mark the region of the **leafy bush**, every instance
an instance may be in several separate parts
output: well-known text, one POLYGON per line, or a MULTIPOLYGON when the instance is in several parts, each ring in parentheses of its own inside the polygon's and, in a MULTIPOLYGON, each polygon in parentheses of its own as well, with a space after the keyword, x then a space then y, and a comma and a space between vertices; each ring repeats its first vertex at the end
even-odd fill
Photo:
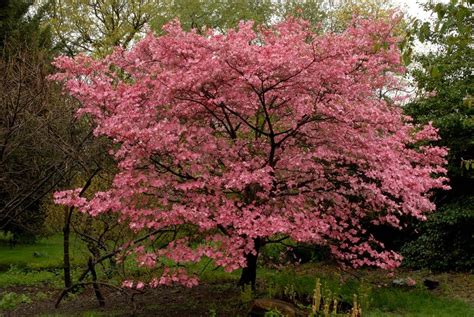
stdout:
POLYGON ((286 244, 268 244, 261 250, 260 261, 265 267, 272 268, 272 267, 281 269, 285 265, 298 263, 301 264, 311 262, 330 261, 334 260, 328 247, 313 245, 302 243, 297 243, 289 239, 284 241, 286 244))
POLYGON ((36 285, 46 283, 50 284, 56 282, 62 283, 60 276, 58 276, 59 272, 56 273, 44 270, 36 271, 30 271, 13 266, 6 272, 0 273, 0 288, 5 287, 21 285, 36 285))
POLYGON ((431 215, 428 220, 419 226, 420 236, 415 240, 406 244, 402 249, 402 253, 405 258, 405 265, 412 268, 428 268, 438 271, 452 270, 465 271, 472 271, 474 268, 474 202, 474 197, 461 197, 454 202, 441 207, 439 211, 431 215))
POLYGON ((18 305, 24 303, 31 303, 32 301, 28 296, 24 294, 20 294, 13 292, 8 292, 1 297, 0 302, 0 309, 12 309, 16 307, 18 305))

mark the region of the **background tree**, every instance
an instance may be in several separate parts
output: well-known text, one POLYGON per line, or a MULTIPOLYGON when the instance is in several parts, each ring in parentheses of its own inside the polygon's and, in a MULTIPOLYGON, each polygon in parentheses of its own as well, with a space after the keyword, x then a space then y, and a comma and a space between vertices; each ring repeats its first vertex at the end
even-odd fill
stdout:
MULTIPOLYGON (((345 0, 335 7, 333 10, 329 20, 327 23, 330 29, 340 31, 346 29, 355 16, 359 17, 384 20, 385 19, 390 19, 394 10, 399 10, 399 8, 395 5, 393 1, 377 0, 345 0)), ((395 35, 396 34, 401 31, 405 26, 402 22, 396 25, 395 35)))
POLYGON ((49 158, 51 147, 43 141, 47 140, 37 138, 37 134, 44 132, 47 128, 44 124, 45 120, 54 115, 49 110, 48 84, 44 77, 49 67, 49 52, 50 44, 48 30, 40 27, 41 11, 34 15, 27 15, 32 5, 32 1, 3 1, 0 7, 0 71, 2 75, 0 81, 0 157, 0 168, 2 172, 0 178, 0 230, 12 232, 15 238, 32 238, 40 232, 44 216, 39 207, 40 200, 53 185, 58 182, 54 169, 59 168, 53 158, 49 158))
POLYGON ((455 193, 462 188, 469 189, 461 183, 469 181, 470 177, 463 177, 465 167, 461 166, 462 159, 468 160, 474 158, 474 108, 468 99, 474 94, 474 76, 472 72, 474 65, 474 40, 472 31, 474 26, 473 8, 472 1, 452 1, 448 4, 434 3, 426 7, 436 18, 431 22, 418 23, 418 38, 424 45, 429 45, 430 49, 415 56, 416 63, 412 72, 418 91, 417 99, 406 107, 406 112, 420 122, 432 121, 434 125, 440 129, 441 140, 437 143, 449 147, 449 173, 454 189, 450 192, 455 193), (456 186, 459 181, 461 186, 456 186))
POLYGON ((406 246, 407 263, 418 267, 422 264, 437 269, 456 269, 471 270, 474 266, 472 246, 474 239, 474 180, 472 171, 472 164, 474 157, 474 108, 472 102, 474 91, 474 39, 472 31, 474 27, 473 0, 453 0, 446 4, 440 3, 429 3, 425 8, 432 14, 433 20, 427 22, 417 21, 417 38, 429 48, 422 51, 414 56, 414 68, 411 74, 418 89, 418 95, 406 108, 406 113, 412 116, 416 122, 423 123, 431 121, 439 130, 441 138, 433 144, 449 147, 448 168, 452 190, 446 193, 441 193, 437 196, 441 211, 420 228, 421 234, 420 238, 406 246), (453 244, 446 245, 446 241, 453 241, 453 244))
POLYGON ((186 230, 186 235, 155 251, 148 245, 137 246, 134 251, 140 265, 155 268, 166 265, 161 278, 148 281, 150 287, 179 281, 189 286, 197 283, 178 265, 198 261, 205 256, 229 271, 243 267, 240 284, 255 284, 256 264, 259 249, 266 244, 285 238, 328 246, 336 257, 357 267, 368 265, 391 268, 399 263, 399 256, 381 245, 366 229, 369 224, 399 226, 400 214, 421 219, 435 207, 429 200, 430 189, 445 188, 443 177, 431 177, 444 173, 444 149, 424 145, 427 141, 438 137, 432 126, 416 127, 409 123, 395 104, 379 96, 380 90, 399 85, 393 74, 402 71, 396 37, 392 36, 393 24, 382 21, 360 20, 341 34, 317 35, 311 31, 308 23, 288 20, 256 34, 250 22, 226 33, 202 36, 194 32, 187 33, 176 23, 166 26, 167 35, 159 37, 149 35, 130 51, 119 49, 105 59, 95 60, 85 56, 58 59, 55 64, 61 71, 54 78, 65 82, 65 88, 83 104, 80 112, 92 115, 97 125, 95 134, 108 136, 116 142, 115 155, 119 169, 109 190, 96 193, 92 199, 81 198, 78 190, 56 193, 56 202, 75 207, 89 214, 117 213, 122 220, 128 220, 131 230, 186 230), (170 262, 158 260, 165 256, 178 266, 168 266, 170 262))
MULTIPOLYGON (((298 0, 278 1, 279 17, 292 16, 302 18, 308 21, 313 25, 318 27, 320 32, 342 32, 348 27, 355 17, 370 19, 383 19, 390 20, 394 12, 402 10, 392 1, 378 0, 351 0, 339 1, 317 0, 310 0, 304 1, 298 0)), ((405 36, 406 22, 402 20, 396 26, 394 33, 395 35, 405 36)))
POLYGON ((200 31, 205 27, 217 29, 223 32, 228 28, 236 26, 240 20, 252 20, 263 24, 269 22, 273 14, 274 5, 271 0, 246 1, 248 0, 225 1, 155 0, 108 0, 104 1, 94 0, 51 0, 49 10, 51 17, 47 24, 50 24, 59 43, 70 56, 80 52, 85 52, 99 56, 107 54, 116 46, 127 47, 142 37, 150 29, 160 32, 163 25, 173 19, 180 19, 185 29, 195 28, 200 31))
POLYGON ((296 0, 290 0, 286 1, 278 1, 278 11, 279 18, 283 18, 289 16, 303 19, 310 22, 313 26, 321 28, 323 26, 327 23, 330 13, 334 8, 328 4, 326 0, 310 0, 306 1, 296 0))
POLYGON ((0 2, 0 41, 2 48, 6 39, 19 29, 24 23, 24 16, 27 12, 31 4, 31 1, 15 1, 8 0, 0 2))
POLYGON ((146 24, 155 19, 163 9, 162 1, 156 0, 62 0, 53 0, 48 3, 50 18, 47 23, 51 25, 57 42, 68 54, 73 55, 79 52, 91 53, 100 56, 109 52, 116 46, 126 47, 144 35, 146 24))
POLYGON ((0 230, 14 232, 14 237, 33 238, 43 233, 43 221, 48 211, 40 207, 43 199, 52 199, 49 195, 58 184, 68 184, 77 172, 88 174, 84 169, 88 169, 105 160, 96 149, 101 148, 99 139, 92 141, 88 120, 78 120, 74 116, 77 104, 73 99, 61 97, 59 87, 47 79, 52 70, 50 63, 57 52, 53 47, 49 28, 43 23, 46 7, 34 7, 31 1, 5 2, 2 12, 1 26, 3 35, 0 68, 2 75, 0 80, 0 154, 1 181, 0 186, 0 230))
POLYGON ((203 1, 181 0, 162 0, 163 9, 156 19, 154 19, 150 25, 155 31, 161 32, 162 27, 170 21, 176 18, 181 22, 183 29, 187 30, 196 29, 201 32, 204 28, 210 28, 225 33, 227 29, 236 27, 241 20, 247 21, 252 20, 257 25, 270 23, 276 12, 276 5, 270 0, 215 0, 203 1))

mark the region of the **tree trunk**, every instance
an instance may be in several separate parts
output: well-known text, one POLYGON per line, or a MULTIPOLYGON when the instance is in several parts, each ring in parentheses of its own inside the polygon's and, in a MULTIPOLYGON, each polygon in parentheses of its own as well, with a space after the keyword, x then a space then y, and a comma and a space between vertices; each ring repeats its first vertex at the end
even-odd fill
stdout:
POLYGON ((101 307, 105 306, 105 299, 100 291, 99 284, 98 286, 97 279, 97 274, 95 270, 95 265, 93 262, 93 261, 92 257, 89 257, 88 264, 89 269, 91 273, 93 282, 93 286, 96 297, 99 303, 100 308, 101 307))
POLYGON ((70 261, 70 245, 69 241, 70 235, 70 225, 73 209, 72 207, 68 208, 65 208, 64 219, 65 220, 63 230, 63 262, 64 276, 64 280, 65 288, 68 288, 72 286, 71 272, 70 261))
POLYGON ((254 241, 255 248, 256 254, 250 253, 246 254, 246 262, 247 266, 243 268, 240 279, 238 283, 242 288, 249 285, 253 288, 251 289, 255 291, 257 262, 259 251, 261 245, 261 241, 258 237, 254 241))
MULTIPOLYGON (((63 235, 63 261, 64 277, 65 289, 70 288, 72 285, 71 273, 70 258, 70 231, 71 221, 74 209, 73 207, 68 207, 70 208, 65 208, 64 220, 63 235)), ((97 174, 101 170, 98 167, 90 176, 79 194, 79 197, 82 197, 85 192, 91 184, 92 180, 97 174)))

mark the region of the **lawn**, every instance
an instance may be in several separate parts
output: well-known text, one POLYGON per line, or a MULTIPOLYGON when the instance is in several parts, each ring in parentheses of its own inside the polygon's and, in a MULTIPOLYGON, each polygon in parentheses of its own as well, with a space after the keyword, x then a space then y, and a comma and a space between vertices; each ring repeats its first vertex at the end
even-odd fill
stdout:
MULTIPOLYGON (((57 310, 53 307, 62 286, 62 244, 61 235, 38 241, 35 245, 18 245, 12 249, 6 244, 0 246, 0 266, 7 269, 0 271, 0 311, 9 312, 9 316, 27 316, 31 315, 52 316, 125 316, 133 312, 138 316, 246 316, 250 304, 254 298, 275 298, 298 304, 300 308, 310 305, 318 282, 323 299, 337 300, 340 305, 351 306, 356 294, 364 316, 474 316, 474 278, 473 274, 450 273, 436 274, 426 271, 409 271, 399 270, 394 277, 380 270, 342 270, 334 265, 321 263, 291 264, 278 269, 261 268, 258 273, 258 286, 256 292, 244 291, 235 286, 240 272, 226 273, 220 269, 200 264, 205 269, 201 276, 201 285, 191 289, 179 287, 162 287, 137 295, 131 303, 130 296, 125 296, 112 289, 103 289, 106 299, 106 307, 99 308, 91 289, 87 288, 75 294, 62 303, 57 310), (395 278, 412 278, 418 283, 412 287, 398 287, 391 284, 395 278), (425 278, 436 279, 441 285, 435 290, 428 290, 422 285, 425 278)), ((84 246, 76 239, 72 239, 72 258, 76 266, 84 264, 84 246)), ((106 281, 118 285, 119 279, 106 281)))
MULTIPOLYGON (((12 265, 20 268, 39 269, 46 269, 62 267, 63 255, 63 244, 62 235, 55 235, 51 237, 40 239, 36 244, 19 244, 12 248, 7 241, 0 240, 0 271, 3 271, 7 269, 12 265)), ((71 241, 70 249, 72 262, 77 263, 83 259, 84 252, 82 244, 80 240, 73 237, 71 241)))
MULTIPOLYGON (((12 248, 6 241, 0 240, 0 289, 5 288, 19 286, 36 286, 48 283, 48 284, 61 285, 63 256, 63 243, 61 234, 50 237, 41 239, 36 244, 19 244, 12 248)), ((84 263, 84 248, 80 240, 74 237, 71 241, 71 261, 73 267, 84 263)))

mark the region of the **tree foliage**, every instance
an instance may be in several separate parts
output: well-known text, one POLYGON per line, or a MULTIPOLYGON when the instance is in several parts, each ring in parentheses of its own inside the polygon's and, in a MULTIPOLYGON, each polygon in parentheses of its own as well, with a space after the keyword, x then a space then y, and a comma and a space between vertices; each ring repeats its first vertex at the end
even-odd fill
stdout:
POLYGON ((244 267, 241 283, 255 283, 255 261, 261 246, 286 236, 298 241, 328 246, 336 258, 357 267, 368 265, 391 268, 399 264, 400 256, 387 249, 365 230, 368 225, 387 224, 398 228, 400 215, 423 219, 435 206, 429 199, 431 189, 444 188, 444 148, 426 146, 426 141, 438 138, 433 126, 414 126, 403 116, 399 107, 390 100, 380 97, 380 91, 400 85, 395 74, 403 70, 391 21, 358 20, 343 33, 320 35, 314 33, 307 22, 290 19, 269 28, 254 29, 252 23, 241 23, 238 28, 225 34, 185 32, 177 22, 167 25, 165 35, 157 37, 150 34, 128 51, 117 49, 108 57, 97 60, 81 55, 74 58, 61 57, 55 61, 59 71, 54 78, 65 83, 65 89, 83 103, 79 113, 92 115, 97 125, 94 134, 106 136, 115 141, 114 154, 119 170, 110 189, 96 193, 90 200, 79 196, 77 190, 60 192, 55 195, 57 203, 76 207, 89 214, 117 213, 134 230, 173 231, 179 238, 156 250, 152 245, 134 246, 139 265, 154 268, 166 265, 163 275, 148 282, 152 286, 177 282, 192 286, 198 281, 180 268, 158 259, 167 258, 176 264, 198 261, 205 256, 229 271, 244 267), (175 230, 186 230, 185 238, 175 230))
POLYGON ((61 96, 58 87, 47 79, 52 70, 50 63, 56 51, 52 45, 50 30, 44 26, 45 8, 41 6, 34 8, 31 1, 7 1, 2 8, 1 32, 4 36, 0 53, 0 87, 0 230, 14 233, 14 238, 33 238, 42 233, 45 210, 40 208, 41 200, 46 199, 56 185, 67 183, 73 172, 77 172, 77 166, 83 167, 91 163, 91 158, 102 160, 91 144, 87 121, 75 119, 74 115, 77 104, 72 99, 61 96))
POLYGON ((3 47, 6 40, 7 39, 15 35, 18 35, 19 31, 25 28, 25 16, 28 11, 29 7, 32 5, 32 1, 26 0, 13 1, 11 0, 7 0, 0 3, 0 39, 1 47, 3 47))
POLYGON ((474 159, 474 108, 470 101, 474 93, 474 76, 472 72, 474 68, 474 38, 472 32, 474 26, 473 1, 451 1, 447 4, 437 3, 428 4, 427 8, 436 16, 433 22, 417 23, 417 31, 418 39, 423 43, 430 46, 431 50, 415 55, 416 66, 412 74, 418 89, 419 94, 414 102, 408 105, 405 111, 418 122, 432 121, 434 125, 440 129, 441 140, 436 143, 449 147, 449 170, 451 178, 456 178, 462 175, 461 160, 474 159))
POLYGON ((44 116, 48 116, 47 101, 48 97, 46 81, 43 74, 47 73, 48 65, 48 33, 39 27, 40 21, 40 14, 33 16, 26 16, 33 2, 30 1, 3 1, 0 6, 0 72, 2 76, 0 80, 0 192, 0 230, 12 232, 15 240, 21 237, 29 240, 41 231, 44 215, 39 209, 39 201, 44 194, 44 190, 57 180, 50 176, 51 168, 47 163, 49 146, 38 141, 36 133, 42 133, 37 129, 45 130, 42 124, 44 116))
POLYGON ((79 52, 93 53, 100 56, 109 52, 116 46, 126 47, 135 41, 144 33, 146 24, 156 17, 162 9, 161 1, 155 0, 61 0, 53 0, 48 3, 50 18, 47 23, 51 25, 58 43, 68 54, 73 55, 79 52))
POLYGON ((474 157, 474 108, 472 103, 474 92, 474 39, 472 31, 474 26, 473 0, 453 0, 448 3, 429 3, 425 8, 432 13, 433 20, 425 22, 418 21, 415 26, 418 40, 430 48, 414 55, 415 66, 412 74, 418 89, 418 94, 415 100, 406 106, 406 113, 412 116, 416 122, 423 123, 431 121, 439 130, 441 138, 431 144, 449 147, 448 162, 448 173, 452 188, 451 192, 438 195, 439 212, 419 227, 420 235, 418 239, 406 245, 403 251, 407 258, 406 264, 417 267, 423 266, 438 270, 472 270, 473 266, 472 258, 473 254, 472 245, 474 234, 472 223, 474 216, 474 174, 471 168, 474 157))
POLYGON ((330 14, 330 7, 326 5, 326 1, 322 0, 310 0, 306 1, 296 0, 290 0, 286 1, 279 1, 278 5, 279 17, 282 18, 290 16, 303 19, 309 22, 314 26, 321 28, 321 27, 328 18, 330 14))
MULTIPOLYGON (((394 2, 383 0, 347 0, 335 7, 328 22, 330 29, 338 31, 345 30, 355 17, 380 20, 389 20, 395 10, 398 10, 394 2)), ((399 36, 405 26, 402 22, 395 25, 394 35, 395 34, 399 36)))
POLYGON ((439 211, 429 216, 427 221, 421 224, 418 229, 421 233, 419 237, 413 240, 403 246, 402 253, 404 256, 404 265, 409 267, 418 269, 427 268, 438 271, 449 271, 453 270, 462 271, 472 271, 474 268, 474 246, 473 242, 474 236, 473 230, 474 224, 474 212, 472 212, 474 204, 474 200, 472 196, 467 196, 463 197, 458 197, 458 200, 451 203, 442 205, 439 211))
POLYGON ((253 20, 259 23, 269 22, 273 11, 274 6, 270 0, 256 1, 239 0, 235 1, 221 0, 202 1, 186 0, 86 0, 51 0, 49 10, 51 18, 47 23, 52 25, 56 38, 69 55, 73 55, 79 52, 85 52, 99 56, 107 54, 116 46, 128 47, 142 37, 149 30, 160 32, 163 25, 176 18, 181 20, 184 28, 188 30, 193 28, 200 31, 209 28, 217 29, 222 32, 228 28, 236 26, 240 20, 253 20))
MULTIPOLYGON (((382 19, 390 20, 395 11, 401 11, 393 1, 379 0, 350 0, 342 1, 312 0, 303 1, 299 0, 287 0, 278 2, 278 15, 281 17, 291 16, 305 19, 315 26, 319 26, 319 29, 325 32, 343 32, 352 22, 355 17, 369 19, 383 20, 382 19)), ((404 35, 406 26, 405 22, 401 23, 400 22, 393 26, 397 29, 393 33, 402 36, 404 35)))
POLYGON ((195 29, 202 32, 206 28, 210 28, 225 33, 228 29, 236 27, 241 20, 247 21, 252 20, 257 25, 270 23, 272 18, 275 14, 276 5, 270 0, 212 0, 204 1, 182 0, 163 0, 163 9, 159 16, 149 25, 156 31, 160 31, 165 24, 174 19, 178 19, 185 30, 195 29))

